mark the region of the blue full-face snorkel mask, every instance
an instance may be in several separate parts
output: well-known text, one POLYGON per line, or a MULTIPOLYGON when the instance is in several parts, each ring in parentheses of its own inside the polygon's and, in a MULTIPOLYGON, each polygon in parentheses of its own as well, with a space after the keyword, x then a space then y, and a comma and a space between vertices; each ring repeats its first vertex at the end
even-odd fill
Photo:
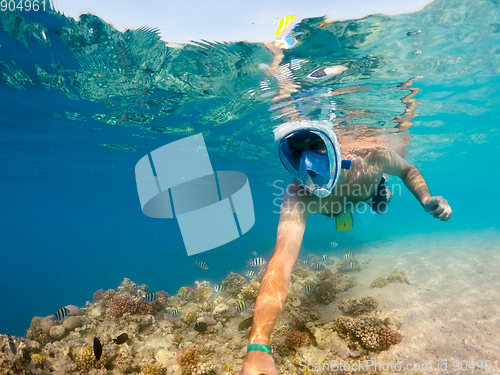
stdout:
POLYGON ((349 169, 351 162, 347 160, 341 161, 340 149, 336 135, 333 129, 333 125, 327 121, 300 121, 282 124, 274 130, 275 140, 278 144, 280 160, 284 166, 305 189, 320 198, 324 198, 330 195, 340 176, 341 168, 349 169), (304 138, 303 135, 313 138, 320 139, 324 147, 321 153, 313 150, 298 150, 293 148, 297 138, 304 138))

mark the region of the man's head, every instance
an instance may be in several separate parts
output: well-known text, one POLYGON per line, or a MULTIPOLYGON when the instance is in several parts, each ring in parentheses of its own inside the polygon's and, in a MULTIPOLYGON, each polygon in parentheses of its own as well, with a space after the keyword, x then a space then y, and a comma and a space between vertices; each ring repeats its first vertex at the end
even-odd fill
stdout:
POLYGON ((326 121, 302 121, 286 123, 281 125, 274 130, 275 136, 275 140, 278 144, 279 155, 283 165, 303 187, 318 197, 323 198, 328 196, 337 182, 340 175, 341 164, 340 149, 332 124, 326 121))

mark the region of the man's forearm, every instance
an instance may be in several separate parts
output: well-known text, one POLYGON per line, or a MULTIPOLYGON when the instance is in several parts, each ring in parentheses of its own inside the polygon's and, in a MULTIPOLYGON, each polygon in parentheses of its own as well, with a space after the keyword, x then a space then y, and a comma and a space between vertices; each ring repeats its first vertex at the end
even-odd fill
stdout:
POLYGON ((407 187, 421 204, 423 204, 431 197, 429 189, 425 180, 420 172, 416 167, 412 165, 409 169, 403 181, 407 187))
POLYGON ((275 323, 282 309, 287 297, 291 274, 291 270, 288 266, 284 266, 287 262, 280 256, 272 258, 268 265, 266 273, 262 281, 256 303, 251 334, 250 333, 249 343, 268 344, 275 323))

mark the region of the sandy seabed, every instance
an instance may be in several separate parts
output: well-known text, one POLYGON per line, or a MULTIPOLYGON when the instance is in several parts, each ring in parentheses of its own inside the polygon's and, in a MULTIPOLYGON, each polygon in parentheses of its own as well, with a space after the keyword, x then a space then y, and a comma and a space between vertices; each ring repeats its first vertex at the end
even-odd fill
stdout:
MULTIPOLYGON (((365 245, 356 256, 361 263, 368 262, 367 266, 354 275, 357 286, 341 296, 345 298, 357 298, 370 296, 379 301, 379 309, 399 320, 404 338, 402 342, 375 356, 378 363, 400 362, 404 367, 408 364, 428 364, 420 370, 427 374, 467 374, 478 373, 500 374, 500 254, 500 233, 494 229, 472 232, 440 233, 403 237, 389 241, 365 245), (392 283, 383 288, 370 288, 371 283, 378 275, 385 275, 396 269, 404 271, 411 284, 392 283), (471 364, 480 365, 491 360, 491 370, 473 371, 471 364), (443 368, 447 360, 447 371, 443 368)), ((336 309, 328 312, 338 316, 340 312, 336 309)))

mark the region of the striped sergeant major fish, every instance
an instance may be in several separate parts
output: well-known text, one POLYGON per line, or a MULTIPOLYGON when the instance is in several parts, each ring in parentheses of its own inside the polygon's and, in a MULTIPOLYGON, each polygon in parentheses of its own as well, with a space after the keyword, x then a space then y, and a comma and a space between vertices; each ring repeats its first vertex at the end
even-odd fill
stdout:
POLYGON ((251 259, 247 261, 247 267, 258 267, 267 264, 266 260, 262 257, 256 257, 258 258, 251 259))
POLYGON ((314 291, 316 287, 314 284, 306 284, 302 289, 303 292, 307 294, 308 294, 314 291))
POLYGON ((245 301, 241 301, 238 305, 236 310, 237 310, 238 313, 242 313, 243 312, 248 308, 247 303, 245 301))
POLYGON ((156 293, 154 292, 150 292, 148 293, 143 295, 143 301, 147 303, 153 303, 157 301, 158 299, 158 297, 156 293))
POLYGON ((55 312, 54 315, 56 321, 59 322, 63 321, 65 318, 69 316, 69 312, 71 312, 66 307, 62 307, 55 312))
POLYGON ((323 264, 319 263, 312 263, 311 266, 312 269, 316 271, 320 271, 326 268, 325 267, 323 264))
POLYGON ((250 278, 254 278, 255 276, 255 271, 251 270, 248 270, 245 274, 246 277, 250 278))
POLYGON ((208 270, 209 268, 207 264, 208 263, 206 263, 203 261, 196 261, 196 264, 201 268, 205 270, 208 270))
POLYGON ((320 259, 323 261, 328 261, 330 258, 330 256, 326 254, 322 255, 320 259))
POLYGON ((218 285, 214 285, 212 289, 213 289, 214 292, 221 292, 226 290, 226 286, 223 284, 216 284, 218 285))
POLYGON ((177 308, 175 308, 175 309, 171 311, 169 315, 170 315, 171 318, 176 318, 180 316, 181 315, 181 311, 177 308))
POLYGON ((353 253, 351 252, 347 252, 349 253, 344 254, 343 258, 344 260, 348 260, 352 258, 353 253))

